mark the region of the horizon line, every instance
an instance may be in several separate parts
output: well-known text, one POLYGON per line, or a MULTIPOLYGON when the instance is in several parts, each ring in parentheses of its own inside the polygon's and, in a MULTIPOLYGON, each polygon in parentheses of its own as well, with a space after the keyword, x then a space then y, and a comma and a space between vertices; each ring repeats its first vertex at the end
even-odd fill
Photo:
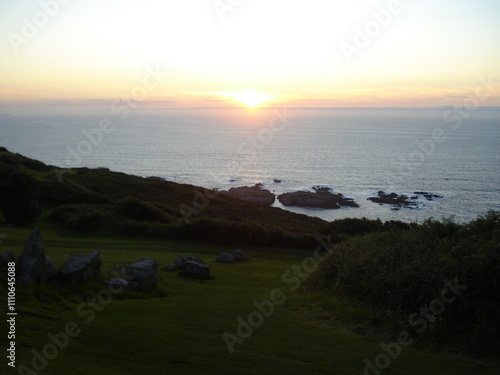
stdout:
MULTIPOLYGON (((259 107, 255 108, 242 106, 238 107, 227 106, 223 107, 204 106, 186 107, 151 108, 136 108, 135 111, 157 111, 180 110, 249 110, 254 111, 270 109, 282 109, 284 108, 302 110, 381 110, 385 109, 404 110, 444 109, 454 108, 455 105, 427 106, 417 106, 413 107, 405 106, 376 106, 338 107, 317 107, 295 106, 279 106, 259 107)), ((476 110, 481 109, 500 110, 500 106, 479 106, 474 109, 476 110)), ((2 112, 0 116, 5 117, 24 116, 21 114, 14 114, 6 112, 2 112)), ((64 111, 67 108, 60 108, 52 110, 57 113, 60 110, 64 111)))

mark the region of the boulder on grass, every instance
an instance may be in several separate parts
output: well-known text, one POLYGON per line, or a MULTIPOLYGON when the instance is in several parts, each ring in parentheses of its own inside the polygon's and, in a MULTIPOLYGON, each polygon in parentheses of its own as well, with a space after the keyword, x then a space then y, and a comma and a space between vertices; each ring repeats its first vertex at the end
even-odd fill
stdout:
POLYGON ((204 264, 201 258, 194 256, 188 256, 186 259, 186 261, 189 261, 201 264, 204 264))
POLYGON ((237 249, 237 250, 234 251, 232 255, 233 255, 235 261, 238 262, 246 262, 250 260, 250 257, 245 254, 242 250, 237 249))
POLYGON ((210 267, 206 265, 191 261, 188 261, 183 264, 181 275, 185 277, 197 279, 210 279, 210 267))
POLYGON ((111 279, 104 281, 103 284, 108 286, 109 289, 114 293, 118 293, 124 290, 137 292, 139 287, 139 283, 133 281, 129 281, 121 278, 111 278, 111 279))
POLYGON ((161 269, 162 271, 169 272, 175 272, 179 269, 175 266, 177 265, 173 263, 171 264, 169 264, 161 269))
POLYGON ((234 263, 235 259, 234 259, 233 255, 225 252, 219 254, 216 260, 217 262, 226 263, 234 263))
POLYGON ((176 260, 175 262, 175 266, 180 269, 182 266, 186 261, 186 257, 183 255, 179 255, 176 260))
POLYGON ((45 261, 45 265, 46 279, 49 279, 57 275, 58 272, 54 264, 48 256, 46 256, 45 261))
POLYGON ((133 262, 133 263, 129 265, 117 266, 118 271, 122 276, 122 278, 128 281, 133 281, 138 283, 138 291, 143 292, 147 292, 153 290, 156 286, 159 281, 158 267, 155 259, 147 257, 143 258, 140 258, 133 262))
POLYGON ((91 279, 99 277, 101 272, 101 266, 102 262, 100 258, 100 250, 95 250, 90 254, 71 254, 68 260, 64 264, 58 275, 58 278, 66 282, 73 284, 81 284, 86 282, 91 279))
POLYGON ((46 279, 46 257, 43 242, 40 235, 39 228, 35 227, 33 231, 30 235, 26 243, 22 253, 17 263, 17 284, 20 285, 38 284, 43 283, 46 279))
POLYGON ((201 258, 194 256, 189 256, 185 257, 184 255, 179 255, 176 260, 174 264, 179 269, 181 269, 184 263, 188 261, 197 262, 195 263, 203 264, 203 262, 201 259, 201 258))

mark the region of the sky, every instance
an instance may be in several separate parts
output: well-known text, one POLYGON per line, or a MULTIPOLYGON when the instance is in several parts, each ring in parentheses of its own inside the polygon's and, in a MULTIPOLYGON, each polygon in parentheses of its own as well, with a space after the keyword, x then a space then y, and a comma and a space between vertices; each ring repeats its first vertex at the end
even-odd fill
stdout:
POLYGON ((27 110, 90 110, 118 106, 126 102, 140 108, 245 107, 285 106, 292 107, 421 107, 459 105, 473 95, 486 79, 490 82, 489 96, 480 98, 480 106, 500 106, 500 36, 500 0, 490 0, 237 0, 1 0, 0 5, 0 113, 21 113, 27 110))

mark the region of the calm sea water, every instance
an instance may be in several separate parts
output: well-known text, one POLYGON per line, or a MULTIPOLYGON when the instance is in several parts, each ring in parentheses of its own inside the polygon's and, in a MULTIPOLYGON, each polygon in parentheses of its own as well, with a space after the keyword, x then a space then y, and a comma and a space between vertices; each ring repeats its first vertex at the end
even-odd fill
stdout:
POLYGON ((249 110, 245 109, 223 110, 194 110, 136 111, 123 120, 113 113, 65 116, 0 116, 0 144, 12 151, 62 167, 102 167, 142 176, 159 176, 171 181, 221 189, 258 183, 277 193, 310 188, 315 185, 323 185, 354 199, 361 207, 336 210, 289 209, 329 220, 347 217, 361 217, 418 221, 431 217, 438 218, 454 216, 461 221, 468 221, 490 209, 500 210, 500 109, 479 109, 465 117, 439 109, 327 109, 249 110), (440 194, 443 198, 431 202, 423 201, 420 208, 394 211, 388 206, 381 206, 366 200, 379 190, 411 194, 417 190, 440 194), (114 128, 106 133, 99 130, 103 120, 114 128))

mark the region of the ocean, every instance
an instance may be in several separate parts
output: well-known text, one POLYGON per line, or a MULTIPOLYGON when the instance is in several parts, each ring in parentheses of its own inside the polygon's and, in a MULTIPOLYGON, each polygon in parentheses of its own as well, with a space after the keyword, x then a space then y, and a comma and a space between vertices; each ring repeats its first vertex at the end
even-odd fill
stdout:
POLYGON ((467 222, 492 209, 500 210, 500 109, 482 108, 458 111, 452 108, 412 109, 279 109, 239 109, 188 109, 91 113, 84 115, 0 116, 0 146, 46 163, 62 167, 100 167, 141 176, 158 176, 170 181, 220 189, 261 183, 276 194, 299 190, 310 190, 314 185, 326 186, 356 201, 360 208, 327 209, 286 208, 276 201, 275 206, 328 220, 350 217, 361 217, 420 222, 432 216, 437 219, 452 217, 461 222, 467 222), (366 199, 381 191, 412 195, 419 190, 443 196, 432 201, 420 198, 418 208, 394 210, 389 205, 379 205, 366 199))

